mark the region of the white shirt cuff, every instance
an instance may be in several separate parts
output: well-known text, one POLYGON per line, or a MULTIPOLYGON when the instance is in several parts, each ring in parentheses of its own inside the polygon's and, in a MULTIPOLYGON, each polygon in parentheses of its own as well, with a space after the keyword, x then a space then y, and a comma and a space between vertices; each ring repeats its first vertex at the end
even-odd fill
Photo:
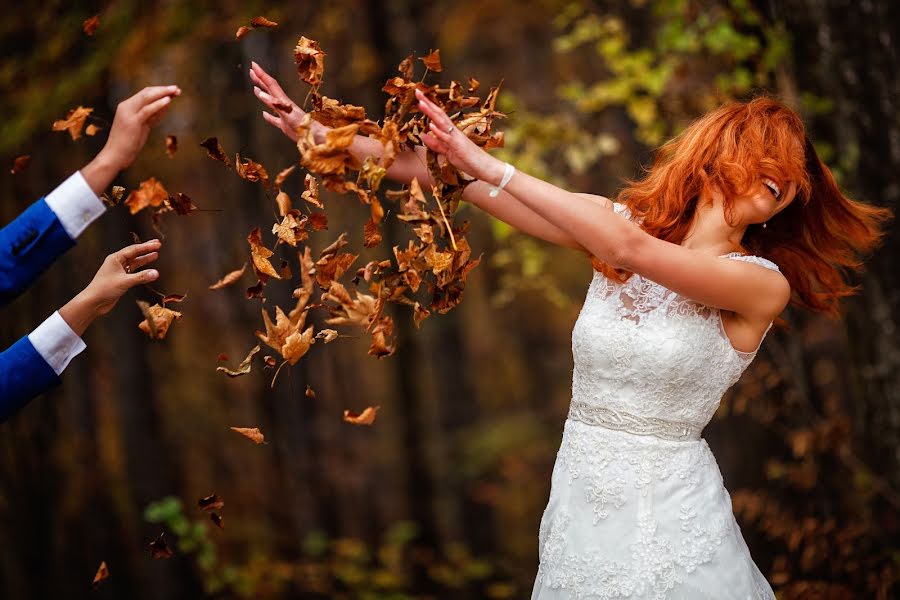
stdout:
POLYGON ((49 317, 28 335, 29 340, 37 351, 51 367, 57 375, 61 374, 71 360, 86 348, 84 341, 74 332, 57 311, 49 317))
POLYGON ((103 203, 94 193, 80 172, 78 170, 45 197, 45 201, 58 218, 67 234, 74 240, 95 220, 106 211, 106 207, 103 203))

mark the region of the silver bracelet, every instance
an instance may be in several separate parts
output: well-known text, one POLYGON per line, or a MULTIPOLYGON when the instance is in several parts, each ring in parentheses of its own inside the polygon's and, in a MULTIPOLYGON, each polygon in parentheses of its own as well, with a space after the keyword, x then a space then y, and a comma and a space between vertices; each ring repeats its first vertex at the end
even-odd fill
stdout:
POLYGON ((500 183, 498 186, 492 186, 489 193, 490 197, 497 197, 502 189, 506 186, 511 179, 515 172, 515 168, 509 163, 505 163, 504 174, 500 183))

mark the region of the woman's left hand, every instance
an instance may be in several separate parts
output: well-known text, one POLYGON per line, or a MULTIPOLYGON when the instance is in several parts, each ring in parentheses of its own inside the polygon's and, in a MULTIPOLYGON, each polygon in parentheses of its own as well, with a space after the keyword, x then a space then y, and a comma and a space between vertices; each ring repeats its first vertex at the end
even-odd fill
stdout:
POLYGON ((493 157, 469 139, 467 135, 456 127, 445 111, 428 99, 421 90, 417 89, 418 109, 430 119, 430 133, 423 133, 420 138, 428 148, 445 156, 452 165, 469 176, 496 185, 500 182, 504 172, 504 163, 493 157))

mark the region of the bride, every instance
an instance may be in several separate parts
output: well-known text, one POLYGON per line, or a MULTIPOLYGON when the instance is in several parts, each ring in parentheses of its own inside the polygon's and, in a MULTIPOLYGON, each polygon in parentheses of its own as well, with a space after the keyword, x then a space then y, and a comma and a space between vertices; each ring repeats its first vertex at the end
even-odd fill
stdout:
MULTIPOLYGON (((572 399, 553 473, 550 496, 539 529, 539 566, 531 599, 584 598, 775 599, 774 592, 750 556, 715 459, 701 434, 724 394, 753 360, 765 335, 788 303, 837 317, 839 298, 857 291, 843 280, 839 268, 860 269, 860 257, 878 246, 889 211, 844 197, 827 167, 818 159, 798 114, 769 96, 723 106, 693 122, 684 132, 661 147, 642 181, 630 182, 614 203, 600 196, 570 192, 518 171, 481 150, 419 89, 418 108, 430 119, 430 132, 421 136, 425 146, 477 180, 466 187, 462 198, 528 234, 588 253, 595 270, 572 334, 574 363, 572 399)), ((255 95, 273 111, 262 116, 293 140, 304 113, 255 62, 250 70, 255 95)), ((430 183, 423 146, 401 154, 386 174, 394 180, 430 183)), ((379 141, 358 135, 350 150, 360 158, 383 153, 379 141)), ((321 142, 328 128, 313 121, 314 135, 321 142)))

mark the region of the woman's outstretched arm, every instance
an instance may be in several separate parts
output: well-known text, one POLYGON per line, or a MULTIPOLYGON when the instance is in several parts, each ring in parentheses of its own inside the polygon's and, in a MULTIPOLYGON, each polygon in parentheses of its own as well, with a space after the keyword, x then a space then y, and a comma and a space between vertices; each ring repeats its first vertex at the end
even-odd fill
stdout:
MULTIPOLYGON (((549 221, 504 190, 496 197, 489 196, 490 186, 481 181, 475 181, 467 186, 463 194, 463 199, 498 219, 525 233, 555 244, 588 252, 573 236, 549 221)), ((304 111, 290 99, 276 80, 253 61, 250 71, 250 78, 255 83, 254 95, 273 112, 263 112, 263 118, 295 142, 298 138, 296 130, 305 115, 304 111)), ((434 184, 427 169, 426 146, 418 146, 413 150, 407 150, 400 153, 385 173, 389 179, 409 184, 415 177, 426 190, 434 184)), ((368 155, 380 160, 385 149, 378 140, 357 134, 349 150, 361 163, 368 155)), ((601 196, 577 193, 577 195, 607 209, 612 207, 612 202, 601 196)), ((322 143, 329 128, 313 120, 313 134, 317 143, 322 143)))

